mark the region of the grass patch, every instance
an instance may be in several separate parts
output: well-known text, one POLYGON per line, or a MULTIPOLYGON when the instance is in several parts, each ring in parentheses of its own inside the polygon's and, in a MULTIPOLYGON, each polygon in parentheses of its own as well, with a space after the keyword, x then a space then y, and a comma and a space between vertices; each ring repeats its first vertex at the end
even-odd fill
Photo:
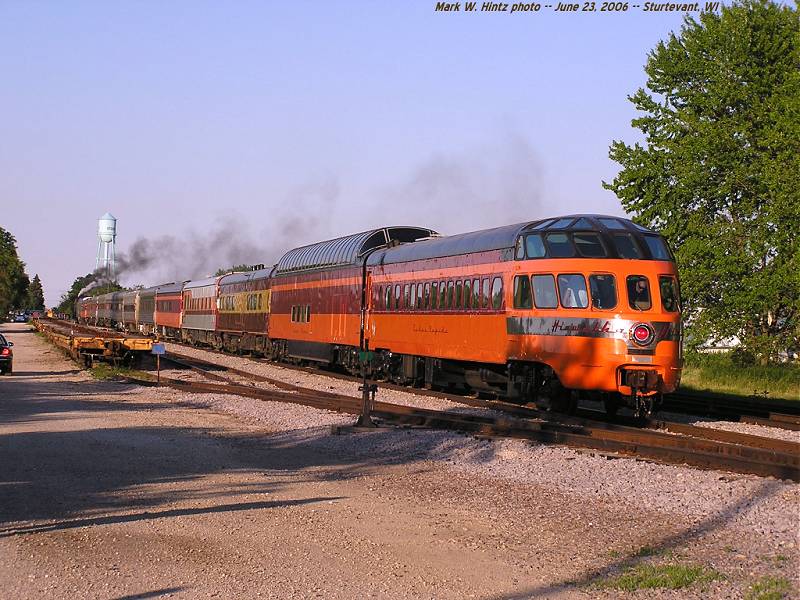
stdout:
POLYGON ((777 398, 800 401, 800 365, 792 364, 783 364, 763 366, 755 365, 745 366, 734 364, 729 354, 687 354, 681 380, 681 388, 704 392, 728 393, 744 396, 763 395, 766 390, 768 399, 777 398))
POLYGON ((750 589, 744 598, 747 600, 780 600, 792 591, 792 584, 784 577, 764 576, 757 581, 750 589))
POLYGON ((625 591, 633 591, 641 589, 681 589, 694 584, 706 583, 723 578, 719 572, 702 566, 692 565, 656 565, 645 563, 631 568, 620 575, 609 577, 598 585, 602 588, 610 588, 625 591))
POLYGON ((105 363, 96 363, 89 371, 94 378, 100 380, 112 380, 119 377, 129 377, 148 380, 153 378, 149 374, 142 371, 133 369, 126 367, 113 366, 105 363))

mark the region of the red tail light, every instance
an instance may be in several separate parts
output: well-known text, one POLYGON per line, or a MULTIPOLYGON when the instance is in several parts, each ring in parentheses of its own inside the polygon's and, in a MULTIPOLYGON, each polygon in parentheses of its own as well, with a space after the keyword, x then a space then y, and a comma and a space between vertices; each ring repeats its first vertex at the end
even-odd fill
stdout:
POLYGON ((3 348, 1 352, 0 350, 0 356, 8 356, 12 353, 11 352, 9 348, 3 348))
POLYGON ((654 337, 654 331, 648 324, 640 323, 633 326, 630 332, 631 339, 638 345, 645 346, 651 343, 654 337))

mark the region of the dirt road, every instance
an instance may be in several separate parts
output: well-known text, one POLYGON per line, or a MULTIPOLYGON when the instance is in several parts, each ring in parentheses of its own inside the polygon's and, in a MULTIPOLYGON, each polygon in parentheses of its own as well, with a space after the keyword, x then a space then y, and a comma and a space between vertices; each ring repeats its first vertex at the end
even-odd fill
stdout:
MULTIPOLYGON (((620 592, 596 587, 604 577, 646 559, 640 548, 647 546, 656 554, 699 562, 722 571, 726 578, 696 589, 660 593, 665 597, 738 595, 762 574, 784 575, 788 565, 770 562, 778 552, 786 554, 793 570, 797 547, 776 548, 725 524, 740 505, 729 505, 705 520, 682 519, 655 506, 621 507, 552 487, 529 485, 473 474, 421 457, 397 459, 368 450, 396 439, 396 431, 340 436, 342 447, 323 430, 301 430, 190 406, 176 392, 95 381, 23 325, 2 325, 0 331, 15 343, 15 375, 0 378, 0 594, 7 598, 365 598, 440 598, 617 597, 620 592)), ((767 480, 753 484, 762 496, 785 493, 784 485, 767 480)))

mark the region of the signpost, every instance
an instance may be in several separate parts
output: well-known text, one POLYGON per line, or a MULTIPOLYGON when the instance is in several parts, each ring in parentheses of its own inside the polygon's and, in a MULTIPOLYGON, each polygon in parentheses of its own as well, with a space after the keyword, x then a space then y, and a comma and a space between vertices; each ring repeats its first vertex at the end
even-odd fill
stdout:
POLYGON ((161 343, 153 343, 152 346, 151 353, 156 356, 157 368, 157 382, 160 386, 160 356, 166 354, 165 344, 161 343))

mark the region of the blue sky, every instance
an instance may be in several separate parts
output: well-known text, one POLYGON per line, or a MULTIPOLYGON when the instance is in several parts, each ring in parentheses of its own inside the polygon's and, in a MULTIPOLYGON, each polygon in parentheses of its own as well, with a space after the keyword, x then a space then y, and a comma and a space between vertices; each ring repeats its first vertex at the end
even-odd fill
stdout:
POLYGON ((163 263, 123 276, 123 284, 154 284, 211 270, 238 259, 270 263, 289 247, 385 224, 416 224, 452 233, 575 211, 624 214, 616 198, 600 186, 618 170, 606 156, 612 139, 638 139, 629 122, 636 115, 625 97, 645 83, 643 68, 649 50, 682 24, 680 13, 555 13, 546 9, 534 14, 436 13, 435 2, 45 2, 0 0, 0 224, 16 236, 29 273, 42 276, 48 304, 54 304, 75 278, 94 269, 97 217, 110 210, 119 220, 118 253, 142 238, 170 251, 163 263))

